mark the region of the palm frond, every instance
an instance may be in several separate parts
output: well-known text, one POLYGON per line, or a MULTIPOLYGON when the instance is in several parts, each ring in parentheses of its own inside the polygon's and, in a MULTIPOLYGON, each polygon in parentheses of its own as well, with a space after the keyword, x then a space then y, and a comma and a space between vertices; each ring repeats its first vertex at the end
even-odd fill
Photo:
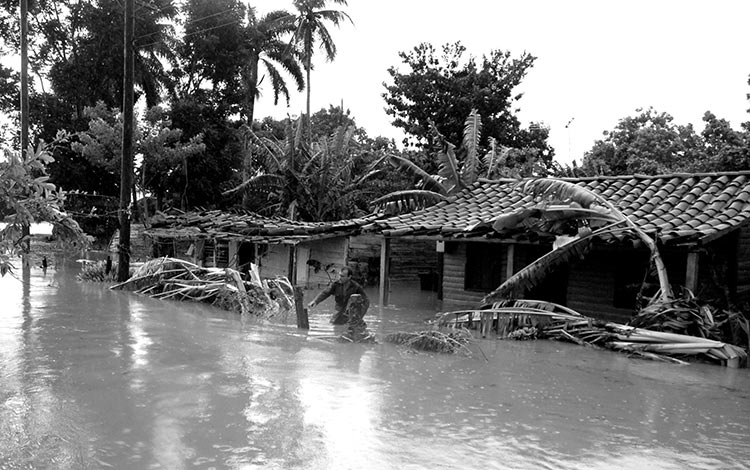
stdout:
POLYGON ((504 299, 522 297, 525 292, 539 284, 553 271, 558 267, 572 261, 582 259, 590 251, 594 237, 613 230, 619 221, 583 236, 579 237, 564 245, 547 253, 522 269, 508 279, 496 289, 483 298, 481 303, 485 305, 504 299))
POLYGON ((258 137, 248 126, 243 126, 243 134, 249 137, 250 140, 266 151, 263 154, 265 159, 264 163, 267 171, 276 171, 282 168, 282 162, 277 157, 277 155, 283 155, 283 151, 277 143, 270 139, 258 137))
POLYGON ((230 195, 239 191, 245 190, 260 193, 267 193, 283 189, 285 185, 285 178, 279 175, 273 174, 261 174, 248 179, 237 186, 221 193, 224 196, 230 195))
POLYGON ((531 179, 521 180, 518 184, 520 188, 523 192, 532 194, 537 198, 544 199, 551 202, 560 203, 569 203, 574 202, 585 208, 589 208, 595 202, 605 202, 594 193, 574 183, 553 178, 533 178, 531 179))
POLYGON ((289 91, 285 81, 280 72, 276 68, 273 62, 264 58, 260 58, 265 67, 269 75, 274 96, 274 105, 278 104, 279 95, 285 97, 288 103, 290 98, 289 91))
POLYGON ((479 162, 479 142, 481 137, 482 127, 481 117, 476 108, 472 110, 465 122, 463 138, 463 145, 467 152, 465 156, 461 173, 463 180, 466 184, 471 184, 475 182, 478 176, 479 162))
POLYGON ((405 190, 391 193, 371 201, 370 206, 373 211, 383 211, 390 215, 396 215, 422 209, 431 206, 447 199, 444 195, 431 191, 421 190, 405 190))
POLYGON ((504 164, 511 149, 502 145, 498 145, 496 139, 491 137, 489 140, 490 142, 490 149, 483 159, 486 169, 486 178, 492 178, 494 173, 504 164))
POLYGON ((523 180, 518 183, 522 191, 533 194, 548 201, 562 202, 579 205, 584 208, 589 208, 596 203, 606 208, 619 221, 626 223, 628 227, 649 249, 651 253, 651 258, 656 268, 660 286, 660 298, 667 300, 674 297, 669 283, 667 271, 658 249, 656 242, 628 217, 624 215, 621 211, 606 199, 583 187, 567 181, 551 178, 534 178, 536 179, 523 180))
POLYGON ((612 223, 620 220, 617 216, 613 215, 609 210, 602 208, 598 208, 590 209, 560 205, 543 205, 531 208, 522 208, 507 214, 503 214, 496 218, 492 225, 493 229, 498 232, 514 229, 522 225, 528 227, 535 225, 538 221, 549 222, 554 221, 577 220, 612 223))
POLYGON ((400 171, 405 172, 415 177, 419 178, 422 182, 421 186, 426 190, 432 191, 446 196, 448 192, 444 186, 431 175, 409 160, 405 158, 395 155, 390 155, 388 158, 391 165, 400 171))
POLYGON ((504 299, 502 300, 496 301, 491 304, 483 305, 482 308, 487 307, 492 309, 509 308, 522 308, 539 310, 543 311, 561 313, 578 317, 582 317, 581 314, 567 307, 551 302, 539 300, 527 299, 504 299))
POLYGON ((448 192, 452 192, 457 189, 463 189, 464 185, 461 176, 459 172, 458 163, 455 153, 455 145, 449 142, 437 129, 434 123, 430 122, 432 130, 440 143, 441 148, 438 152, 438 162, 439 166, 438 175, 451 183, 450 187, 446 188, 448 192))

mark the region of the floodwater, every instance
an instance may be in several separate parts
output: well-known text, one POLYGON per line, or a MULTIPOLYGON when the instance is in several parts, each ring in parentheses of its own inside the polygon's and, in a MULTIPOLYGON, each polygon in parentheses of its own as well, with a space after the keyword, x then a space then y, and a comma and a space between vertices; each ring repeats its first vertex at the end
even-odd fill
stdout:
MULTIPOLYGON (((526 342, 482 340, 472 347, 472 356, 412 353, 390 344, 347 344, 328 339, 336 333, 326 321, 331 299, 312 311, 310 332, 296 330, 293 319, 272 321, 247 318, 198 304, 158 301, 75 281, 76 265, 0 279, 0 469, 105 469, 469 469, 606 469, 610 468, 709 469, 747 469, 750 453, 750 372, 707 365, 680 366, 628 358, 620 354, 549 341, 526 342)), ((365 319, 380 337, 387 332, 423 329, 422 321, 433 313, 430 294, 394 294, 394 303, 412 302, 411 308, 387 308, 380 316, 376 304, 365 319)))

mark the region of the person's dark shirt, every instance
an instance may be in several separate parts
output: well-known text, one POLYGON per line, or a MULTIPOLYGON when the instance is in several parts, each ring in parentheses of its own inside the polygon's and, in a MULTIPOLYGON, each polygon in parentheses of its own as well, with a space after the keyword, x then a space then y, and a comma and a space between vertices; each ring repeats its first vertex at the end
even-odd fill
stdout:
POLYGON ((334 296, 335 303, 336 315, 342 314, 345 312, 349 299, 352 294, 358 294, 363 297, 365 305, 365 312, 369 304, 369 300, 362 286, 358 283, 350 279, 345 285, 341 280, 336 280, 324 290, 317 295, 314 300, 316 305, 332 295, 334 296))

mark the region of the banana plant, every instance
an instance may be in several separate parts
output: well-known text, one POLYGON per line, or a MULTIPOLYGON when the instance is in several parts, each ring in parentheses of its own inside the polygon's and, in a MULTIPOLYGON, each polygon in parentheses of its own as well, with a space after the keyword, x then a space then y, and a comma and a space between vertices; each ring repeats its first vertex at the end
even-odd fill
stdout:
POLYGON ((590 248, 594 237, 626 231, 636 236, 651 252, 650 258, 656 269, 660 290, 653 300, 668 301, 674 297, 668 278, 667 271, 655 241, 627 216, 605 198, 581 186, 567 181, 551 178, 539 178, 518 181, 514 188, 544 201, 533 208, 520 209, 510 214, 504 214, 494 220, 493 227, 498 232, 524 225, 532 225, 536 223, 582 221, 587 229, 581 230, 573 240, 536 260, 509 278, 500 286, 484 298, 482 303, 486 305, 503 298, 516 295, 520 292, 536 285, 555 267, 584 256, 590 248))
POLYGON ((339 126, 330 137, 321 139, 308 148, 302 136, 302 121, 298 120, 287 128, 286 138, 280 142, 273 139, 259 137, 249 129, 245 129, 253 144, 246 147, 251 151, 256 151, 262 163, 254 174, 239 185, 222 194, 230 195, 241 191, 250 195, 254 205, 245 207, 267 215, 282 215, 293 219, 297 218, 295 212, 304 219, 316 221, 333 220, 352 216, 354 200, 362 193, 365 182, 385 170, 381 167, 382 158, 372 163, 361 173, 356 168, 360 161, 354 138, 354 126, 339 126))
POLYGON ((479 146, 482 130, 482 120, 477 110, 473 109, 465 121, 462 143, 459 149, 437 130, 435 124, 431 123, 432 132, 438 144, 437 158, 438 162, 438 175, 432 175, 407 158, 395 155, 389 156, 388 163, 398 171, 412 176, 417 181, 416 188, 393 192, 372 201, 371 208, 375 211, 384 212, 392 215, 425 208, 444 200, 475 183, 480 178, 480 167, 487 167, 486 177, 490 177, 502 162, 509 149, 497 145, 495 139, 490 139, 490 150, 482 159, 479 146), (463 158, 459 159, 457 154, 462 154, 463 158))

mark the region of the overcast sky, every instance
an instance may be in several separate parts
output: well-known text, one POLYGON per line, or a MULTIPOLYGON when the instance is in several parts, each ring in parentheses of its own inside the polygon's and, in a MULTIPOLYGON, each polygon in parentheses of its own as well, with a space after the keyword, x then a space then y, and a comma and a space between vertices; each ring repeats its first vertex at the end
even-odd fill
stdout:
MULTIPOLYGON (((602 1, 536 0, 513 1, 499 0, 349 0, 348 6, 330 6, 348 12, 355 24, 330 29, 339 49, 336 61, 325 64, 319 57, 312 75, 312 107, 314 111, 343 103, 370 136, 383 135, 400 141, 404 134, 392 126, 384 111, 383 82, 389 80, 387 67, 400 64, 398 54, 426 41, 436 46, 460 40, 474 56, 480 57, 493 49, 509 50, 515 57, 526 51, 538 58, 519 88, 524 95, 519 104, 521 122, 542 121, 551 128, 550 141, 561 163, 577 159, 622 118, 636 114, 636 108, 654 107, 657 111, 670 113, 678 124, 693 123, 700 131, 705 110, 730 121, 735 128, 749 119, 748 80, 750 73, 750 0, 727 1, 657 0, 602 1)), ((305 110, 304 93, 294 97, 288 109, 285 103, 274 107, 271 93, 267 89, 256 107, 256 117, 298 115, 305 110)), ((261 15, 275 9, 293 10, 291 0, 250 0, 261 15)))

